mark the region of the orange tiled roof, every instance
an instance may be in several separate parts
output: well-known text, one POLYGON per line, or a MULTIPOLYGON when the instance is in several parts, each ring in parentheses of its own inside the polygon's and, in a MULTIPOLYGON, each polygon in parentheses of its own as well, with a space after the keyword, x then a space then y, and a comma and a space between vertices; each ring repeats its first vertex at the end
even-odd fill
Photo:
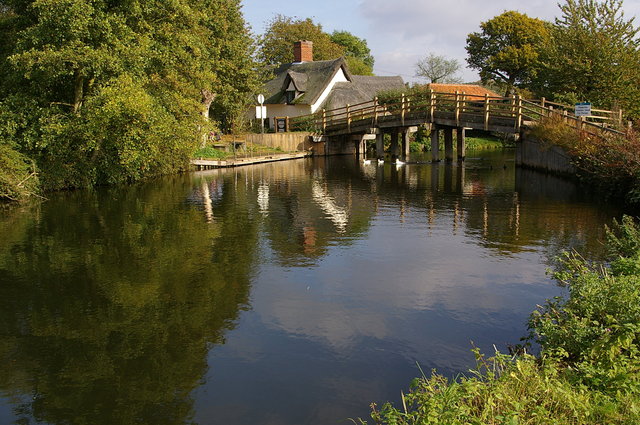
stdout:
POLYGON ((431 83, 427 85, 427 89, 431 89, 435 92, 456 94, 454 93, 457 91, 461 93, 463 92, 469 96, 480 96, 484 97, 486 93, 491 97, 502 97, 502 96, 490 90, 478 85, 464 84, 451 84, 431 83))

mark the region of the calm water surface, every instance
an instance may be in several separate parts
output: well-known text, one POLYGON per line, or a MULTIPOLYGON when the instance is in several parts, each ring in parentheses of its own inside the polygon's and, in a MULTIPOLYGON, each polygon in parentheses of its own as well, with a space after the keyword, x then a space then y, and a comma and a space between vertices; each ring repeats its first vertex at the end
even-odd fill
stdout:
POLYGON ((347 424, 349 417, 368 417, 370 402, 396 401, 419 371, 416 365, 452 376, 473 366, 472 342, 488 353, 516 342, 526 333, 526 318, 536 305, 561 292, 544 273, 559 252, 574 246, 590 257, 602 256, 603 225, 621 213, 616 209, 595 204, 570 182, 514 168, 513 151, 475 154, 463 165, 410 164, 404 167, 363 165, 350 157, 334 157, 204 172, 123 188, 53 194, 41 205, 0 212, 0 423, 45 424, 347 424))

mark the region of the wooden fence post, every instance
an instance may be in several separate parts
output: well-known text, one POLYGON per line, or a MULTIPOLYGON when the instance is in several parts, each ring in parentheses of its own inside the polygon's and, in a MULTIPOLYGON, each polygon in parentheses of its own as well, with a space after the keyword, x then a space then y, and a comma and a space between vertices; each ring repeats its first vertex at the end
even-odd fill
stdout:
POLYGON ((454 108, 455 113, 456 127, 460 127, 460 110, 459 97, 459 93, 456 89, 455 94, 455 110, 454 108))
POLYGON ((350 104, 348 104, 346 105, 347 121, 347 129, 348 133, 351 133, 351 119, 350 104))
POLYGON ((326 116, 326 110, 324 107, 322 110, 322 125, 323 133, 326 133, 326 127, 327 123, 326 116))
POLYGON ((401 119, 402 126, 404 127, 405 119, 405 95, 403 92, 402 94, 401 119))
POLYGON ((489 94, 485 92, 484 107, 484 130, 487 131, 489 130, 489 121, 490 113, 489 94))
POLYGON ((623 112, 621 108, 618 112, 618 118, 617 116, 618 124, 621 128, 623 124, 623 112))
POLYGON ((430 109, 429 108, 430 114, 430 122, 433 123, 434 121, 434 117, 436 106, 436 97, 434 93, 431 89, 429 89, 430 109))
POLYGON ((523 118, 522 115, 522 99, 520 95, 518 95, 517 98, 517 105, 516 126, 516 131, 520 131, 522 123, 523 118))
POLYGON ((378 99, 377 95, 374 99, 374 125, 377 126, 378 118, 378 99))

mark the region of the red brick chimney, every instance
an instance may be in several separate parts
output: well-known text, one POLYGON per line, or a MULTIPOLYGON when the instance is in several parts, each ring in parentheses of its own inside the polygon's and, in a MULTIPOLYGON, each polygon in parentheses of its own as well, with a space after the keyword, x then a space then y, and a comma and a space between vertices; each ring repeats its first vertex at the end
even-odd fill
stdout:
POLYGON ((294 43, 294 62, 313 62, 313 41, 301 40, 303 41, 298 41, 294 43))

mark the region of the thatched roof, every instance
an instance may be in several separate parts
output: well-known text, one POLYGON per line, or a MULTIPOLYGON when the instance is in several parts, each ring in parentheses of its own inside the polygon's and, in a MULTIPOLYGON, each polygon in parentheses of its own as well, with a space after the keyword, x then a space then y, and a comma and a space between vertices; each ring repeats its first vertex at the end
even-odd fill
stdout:
POLYGON ((343 57, 335 60, 294 63, 282 65, 276 71, 276 77, 265 84, 264 91, 266 104, 285 104, 285 91, 292 85, 303 94, 294 100, 293 104, 314 105, 338 71, 342 69, 348 81, 336 83, 329 96, 323 106, 328 109, 343 107, 349 104, 356 104, 372 100, 379 92, 393 90, 402 90, 405 86, 401 77, 383 77, 351 75, 343 57))
POLYGON ((348 80, 350 76, 346 63, 343 58, 333 60, 306 62, 281 65, 275 72, 275 78, 266 83, 264 88, 265 94, 265 104, 280 104, 285 103, 285 98, 284 93, 291 83, 295 84, 296 89, 304 94, 295 100, 294 104, 302 104, 311 105, 315 103, 334 76, 342 68, 348 80))
POLYGON ((325 103, 325 109, 334 109, 343 107, 348 104, 353 105, 373 100, 380 92, 395 90, 402 90, 405 86, 402 77, 397 76, 389 77, 365 76, 353 75, 351 81, 337 83, 325 103))

